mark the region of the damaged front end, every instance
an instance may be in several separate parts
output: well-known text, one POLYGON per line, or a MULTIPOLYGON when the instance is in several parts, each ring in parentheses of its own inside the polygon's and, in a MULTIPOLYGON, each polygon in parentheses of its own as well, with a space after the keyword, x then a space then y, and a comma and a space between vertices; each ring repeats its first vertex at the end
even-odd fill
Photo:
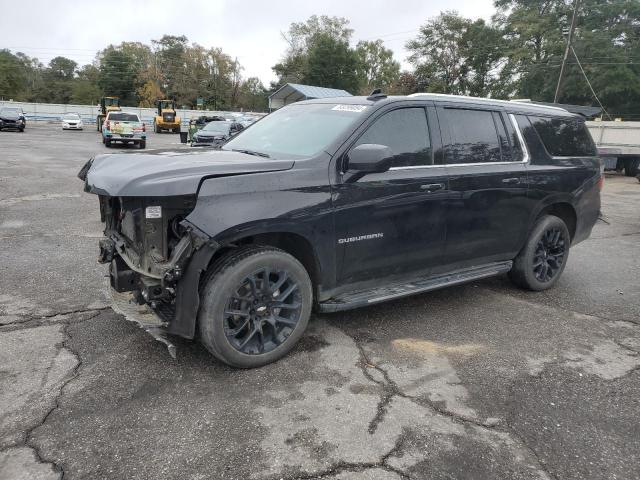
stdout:
POLYGON ((195 195, 163 197, 113 197, 99 195, 101 218, 105 225, 105 238, 100 240, 98 261, 109 265, 110 293, 114 308, 128 319, 136 322, 143 328, 168 346, 171 354, 175 357, 175 349, 165 334, 172 334, 192 339, 195 333, 195 321, 199 304, 198 286, 200 277, 218 245, 184 219, 195 206, 195 195))

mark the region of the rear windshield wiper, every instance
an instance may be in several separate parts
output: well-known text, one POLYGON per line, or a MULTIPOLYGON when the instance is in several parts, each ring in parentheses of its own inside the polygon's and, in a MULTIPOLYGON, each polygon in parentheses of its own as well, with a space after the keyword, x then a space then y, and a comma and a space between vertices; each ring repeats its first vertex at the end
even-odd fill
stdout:
POLYGON ((270 157, 271 156, 266 153, 251 150, 245 149, 232 149, 232 151, 238 152, 261 157, 270 158, 270 157))

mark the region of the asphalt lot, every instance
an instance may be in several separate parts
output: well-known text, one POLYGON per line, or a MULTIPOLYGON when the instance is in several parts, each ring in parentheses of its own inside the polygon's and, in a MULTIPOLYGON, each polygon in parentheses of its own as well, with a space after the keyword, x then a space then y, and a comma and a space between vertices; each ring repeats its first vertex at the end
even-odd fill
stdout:
MULTIPOLYGON (((172 361, 164 346, 108 308, 104 292, 105 268, 96 263, 97 241, 101 236, 97 199, 84 193, 77 172, 91 155, 106 151, 94 129, 65 133, 52 125, 29 125, 25 133, 0 132, 0 479, 175 479, 520 479, 640 479, 640 185, 637 179, 608 175, 603 197, 603 212, 608 223, 599 222, 590 239, 572 249, 568 265, 557 289, 541 293, 522 292, 500 277, 351 312, 314 316, 307 335, 292 354, 278 363, 252 371, 233 370, 213 360, 198 343, 177 340, 178 358, 172 361)), ((178 135, 150 133, 148 148, 178 144, 178 135)))

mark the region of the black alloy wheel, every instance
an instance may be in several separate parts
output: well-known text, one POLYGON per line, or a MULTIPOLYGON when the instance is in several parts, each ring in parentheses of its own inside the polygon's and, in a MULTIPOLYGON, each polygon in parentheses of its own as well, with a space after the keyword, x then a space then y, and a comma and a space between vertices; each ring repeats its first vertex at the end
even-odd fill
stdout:
POLYGON ((197 321, 202 344, 216 357, 231 366, 242 368, 254 368, 263 366, 278 360, 290 352, 303 335, 309 321, 313 304, 313 286, 308 271, 296 258, 281 249, 264 245, 249 245, 233 250, 222 256, 209 267, 200 287, 200 305, 197 321))
POLYGON ((571 236, 566 224, 562 219, 554 215, 546 214, 538 218, 532 228, 528 238, 521 250, 513 261, 513 265, 509 275, 510 280, 519 287, 529 290, 540 291, 552 288, 558 281, 567 263, 570 251, 571 241, 571 236))
POLYGON ((553 227, 546 230, 538 241, 533 258, 533 268, 534 274, 537 280, 544 283, 549 282, 561 271, 564 261, 566 250, 566 242, 563 231, 559 228, 553 227))
POLYGON ((257 355, 267 353, 275 349, 284 342, 295 328, 301 318, 302 302, 299 285, 286 270, 275 270, 265 267, 250 274, 238 285, 233 294, 228 300, 224 315, 224 333, 230 344, 238 351, 248 355, 257 355))

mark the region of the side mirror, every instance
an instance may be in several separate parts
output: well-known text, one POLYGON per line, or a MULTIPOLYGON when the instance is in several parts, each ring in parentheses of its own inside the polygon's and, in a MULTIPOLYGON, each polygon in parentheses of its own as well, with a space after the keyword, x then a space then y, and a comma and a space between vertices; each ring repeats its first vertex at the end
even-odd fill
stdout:
POLYGON ((360 144, 348 153, 348 169, 365 173, 381 173, 390 169, 393 158, 393 152, 388 146, 377 144, 360 144))

